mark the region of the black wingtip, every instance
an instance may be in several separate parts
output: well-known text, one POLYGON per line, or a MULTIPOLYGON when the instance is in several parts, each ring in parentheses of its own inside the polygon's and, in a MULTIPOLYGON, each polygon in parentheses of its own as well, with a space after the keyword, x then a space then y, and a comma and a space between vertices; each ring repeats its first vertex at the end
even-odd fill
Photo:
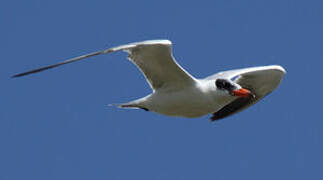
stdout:
POLYGON ((17 74, 14 75, 9 78, 14 78, 21 77, 23 75, 17 74))
POLYGON ((40 72, 46 70, 53 68, 54 68, 63 64, 66 64, 66 62, 62 62, 64 63, 59 63, 52 65, 47 66, 36 69, 21 73, 13 75, 12 78, 15 78, 24 76, 40 72))
POLYGON ((31 74, 36 73, 53 68, 66 64, 81 60, 89 57, 94 56, 111 52, 113 52, 113 49, 106 49, 108 50, 100 51, 95 52, 80 56, 63 61, 58 63, 36 69, 21 73, 11 76, 11 78, 15 78, 28 75, 31 74))
POLYGON ((33 72, 26 72, 22 73, 16 74, 12 76, 10 77, 12 78, 16 78, 28 75, 28 74, 35 73, 33 72))
POLYGON ((21 74, 16 74, 11 76, 11 78, 16 78, 27 75, 23 73, 19 73, 21 74))

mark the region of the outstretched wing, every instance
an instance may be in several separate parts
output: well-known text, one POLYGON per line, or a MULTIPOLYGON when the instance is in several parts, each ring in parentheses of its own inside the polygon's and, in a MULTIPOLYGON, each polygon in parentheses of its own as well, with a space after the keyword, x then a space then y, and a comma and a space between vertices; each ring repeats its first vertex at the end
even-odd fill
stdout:
POLYGON ((171 47, 171 42, 168 40, 151 40, 123 45, 92 53, 84 55, 70 59, 51 65, 43 67, 29 71, 17 74, 11 77, 19 77, 39 72, 56 67, 84 59, 90 57, 98 55, 105 54, 118 51, 124 51, 129 53, 129 58, 142 72, 153 90, 161 88, 182 88, 195 83, 196 79, 188 73, 177 63, 173 57, 171 47))
POLYGON ((151 41, 147 41, 120 46, 112 49, 115 51, 119 50, 123 50, 129 53, 128 57, 142 72, 153 89, 168 88, 182 88, 193 84, 197 81, 177 63, 172 54, 171 43, 169 40, 153 40, 151 41))
POLYGON ((264 97, 270 93, 276 88, 277 88, 286 72, 281 66, 275 65, 267 66, 248 68, 221 72, 206 78, 209 80, 221 78, 230 79, 237 83, 242 87, 251 91, 255 96, 255 98, 249 97, 251 98, 239 98, 235 100, 218 111, 214 113, 211 119, 212 121, 221 119, 228 116, 238 112, 244 109, 257 102, 264 97))

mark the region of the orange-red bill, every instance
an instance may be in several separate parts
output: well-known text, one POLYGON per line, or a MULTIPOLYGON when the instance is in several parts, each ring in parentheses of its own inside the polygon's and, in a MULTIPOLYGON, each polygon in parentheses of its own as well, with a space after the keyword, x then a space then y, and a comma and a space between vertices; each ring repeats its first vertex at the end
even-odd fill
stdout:
POLYGON ((245 97, 249 97, 254 95, 248 90, 243 88, 236 90, 233 91, 234 96, 245 97))

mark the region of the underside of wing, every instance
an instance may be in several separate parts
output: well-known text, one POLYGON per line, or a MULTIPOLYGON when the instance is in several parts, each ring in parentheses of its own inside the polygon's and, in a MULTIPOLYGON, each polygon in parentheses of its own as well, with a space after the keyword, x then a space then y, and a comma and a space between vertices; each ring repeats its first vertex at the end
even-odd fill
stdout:
POLYGON ((238 112, 244 109, 257 102, 264 97, 270 93, 276 88, 277 88, 286 72, 281 66, 273 65, 275 66, 268 66, 248 68, 238 70, 234 70, 222 72, 214 75, 205 79, 215 79, 222 78, 231 79, 242 87, 251 91, 255 96, 255 98, 251 97, 249 98, 239 98, 228 104, 218 111, 214 113, 211 119, 212 121, 221 119, 228 116, 238 112))
POLYGON ((168 88, 174 89, 183 88, 195 82, 195 78, 193 77, 180 66, 175 60, 172 54, 171 42, 167 40, 155 40, 151 41, 147 41, 120 46, 111 49, 115 51, 119 50, 123 50, 129 53, 129 58, 142 72, 152 88, 154 90, 162 88, 168 88))
POLYGON ((250 97, 248 98, 239 98, 230 103, 222 108, 218 111, 214 113, 210 119, 212 121, 219 120, 226 117, 236 113, 248 107, 258 101, 259 99, 258 100, 254 98, 250 97))

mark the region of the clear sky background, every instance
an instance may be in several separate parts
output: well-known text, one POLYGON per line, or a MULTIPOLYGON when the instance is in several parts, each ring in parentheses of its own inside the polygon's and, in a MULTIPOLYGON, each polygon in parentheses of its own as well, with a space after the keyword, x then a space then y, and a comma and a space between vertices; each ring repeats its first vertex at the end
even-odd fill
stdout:
POLYGON ((26 179, 39 180, 102 179, 121 180, 133 179, 154 180, 197 180, 274 179, 323 180, 323 120, 322 116, 323 14, 323 2, 319 0, 242 0, 184 1, 162 0, 158 1, 62 0, 49 1, 37 0, 1 1, 0 12, 0 83, 0 180, 17 180, 26 179), (168 117, 140 110, 126 110, 107 107, 106 104, 123 102, 147 95, 151 91, 138 69, 126 59, 126 53, 118 53, 95 57, 88 60, 19 79, 9 79, 11 75, 78 55, 131 42, 151 39, 170 39, 173 43, 174 56, 181 65, 195 77, 204 77, 223 70, 274 64, 281 65, 288 71, 280 86, 271 94, 247 110, 213 124, 209 122, 209 116, 193 119, 168 117))

